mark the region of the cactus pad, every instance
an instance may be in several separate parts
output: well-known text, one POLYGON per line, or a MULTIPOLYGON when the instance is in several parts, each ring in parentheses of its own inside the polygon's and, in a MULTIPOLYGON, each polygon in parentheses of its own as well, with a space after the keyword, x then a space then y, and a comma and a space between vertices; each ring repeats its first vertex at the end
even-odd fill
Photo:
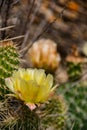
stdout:
POLYGON ((4 79, 10 76, 11 76, 12 72, 16 69, 18 68, 19 60, 19 58, 16 47, 14 46, 12 41, 8 42, 0 43, 0 84, 3 85, 5 84, 4 79))

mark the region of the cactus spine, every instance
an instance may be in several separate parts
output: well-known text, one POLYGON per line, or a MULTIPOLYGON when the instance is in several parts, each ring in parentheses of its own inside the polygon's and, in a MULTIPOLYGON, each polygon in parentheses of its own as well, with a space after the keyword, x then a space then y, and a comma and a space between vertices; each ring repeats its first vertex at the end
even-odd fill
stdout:
POLYGON ((19 60, 19 55, 18 55, 16 47, 14 46, 12 41, 8 41, 10 42, 4 42, 0 44, 0 85, 5 85, 4 79, 10 76, 11 76, 12 72, 16 69, 18 68, 19 60))
POLYGON ((0 124, 0 130, 20 130, 18 129, 23 130, 40 130, 39 127, 39 118, 37 114, 36 115, 35 111, 32 111, 25 105, 24 104, 22 101, 15 99, 17 98, 10 97, 9 98, 4 101, 5 102, 0 102, 0 122, 3 122, 1 123, 0 124))
POLYGON ((62 130, 64 128, 66 120, 67 120, 67 107, 65 101, 61 95, 54 95, 54 98, 53 96, 49 103, 46 104, 42 107, 41 112, 42 125, 45 130, 51 129, 52 130, 62 130))
POLYGON ((87 124, 86 126, 85 122, 87 119, 87 115, 86 117, 87 113, 87 83, 86 86, 82 86, 85 84, 80 84, 79 86, 79 84, 72 87, 72 84, 66 84, 66 85, 59 87, 58 92, 58 93, 62 93, 63 94, 65 99, 66 99, 69 110, 69 118, 70 124, 69 122, 67 123, 68 127, 67 130, 68 130, 69 127, 69 130, 70 130, 72 123, 71 125, 72 121, 74 123, 74 127, 73 129, 75 130, 84 128, 83 127, 83 126, 87 128, 87 124))
POLYGON ((68 62, 67 65, 67 70, 70 80, 74 80, 78 79, 81 75, 82 71, 81 67, 81 63, 75 63, 77 64, 70 62, 68 62))

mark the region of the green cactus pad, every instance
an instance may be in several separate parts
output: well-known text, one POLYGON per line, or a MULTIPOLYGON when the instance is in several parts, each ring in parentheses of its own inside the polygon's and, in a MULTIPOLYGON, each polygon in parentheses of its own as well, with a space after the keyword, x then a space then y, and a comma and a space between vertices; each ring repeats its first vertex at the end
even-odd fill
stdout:
POLYGON ((1 85, 5 85, 5 83, 4 79, 10 76, 11 76, 12 72, 16 69, 18 68, 19 60, 19 55, 18 55, 16 47, 14 46, 12 41, 8 42, 5 42, 1 44, 0 45, 0 83, 1 85))
POLYGON ((40 130, 40 126, 39 122, 40 124, 39 120, 40 122, 38 115, 34 112, 36 111, 31 111, 22 101, 15 99, 17 98, 10 97, 6 99, 5 98, 4 102, 0 102, 0 130, 40 130))
POLYGON ((67 117, 67 109, 65 101, 61 95, 60 96, 56 95, 55 94, 53 98, 52 96, 52 98, 48 103, 43 105, 41 111, 41 116, 42 124, 41 124, 44 129, 45 130, 49 130, 47 129, 52 130, 62 130, 64 128, 67 117))
POLYGON ((70 130, 72 123, 74 123, 74 127, 73 130, 78 130, 76 129, 80 130, 80 129, 82 130, 83 127, 86 127, 87 129, 87 124, 86 126, 85 121, 87 121, 87 115, 86 117, 87 113, 87 85, 85 86, 84 86, 80 83, 81 84, 77 84, 73 86, 73 84, 71 83, 69 83, 63 86, 60 86, 58 90, 58 93, 62 93, 63 94, 65 99, 66 99, 68 105, 69 111, 69 121, 67 125, 68 125, 68 126, 67 130, 68 130, 69 127, 69 130, 70 130))

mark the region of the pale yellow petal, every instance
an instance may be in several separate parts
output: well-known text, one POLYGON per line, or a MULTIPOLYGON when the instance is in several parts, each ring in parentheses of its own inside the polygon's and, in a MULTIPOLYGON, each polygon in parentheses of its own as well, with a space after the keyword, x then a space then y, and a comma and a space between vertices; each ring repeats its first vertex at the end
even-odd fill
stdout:
POLYGON ((34 80, 34 73, 35 73, 34 69, 27 69, 26 72, 28 75, 29 76, 29 80, 34 80))
POLYGON ((43 100, 46 96, 47 98, 46 92, 44 88, 44 86, 40 86, 39 89, 37 96, 35 100, 36 103, 43 102, 43 100))
POLYGON ((23 76, 26 71, 25 69, 21 68, 18 70, 18 72, 16 76, 18 75, 19 76, 22 78, 23 78, 23 76))
POLYGON ((27 91, 28 93, 26 95, 26 102, 32 102, 30 103, 34 102, 37 96, 39 89, 39 87, 37 83, 33 81, 29 81, 28 83, 28 87, 27 91))
POLYGON ((7 87, 13 92, 14 92, 14 89, 13 84, 10 78, 6 78, 5 81, 7 87))
POLYGON ((39 69, 39 72, 36 68, 35 73, 35 80, 40 86, 42 83, 42 86, 44 82, 46 78, 46 76, 45 71, 43 69, 39 69))
POLYGON ((20 78, 19 77, 14 80, 12 77, 12 79, 15 92, 16 91, 20 91, 20 78))
POLYGON ((22 100, 26 100, 25 99, 29 93, 28 89, 28 85, 26 81, 22 79, 18 79, 20 80, 16 80, 18 81, 16 85, 18 85, 16 87, 16 91, 19 96, 22 100))
POLYGON ((31 80, 31 76, 27 73, 26 72, 23 74, 23 78, 26 82, 27 81, 31 80))
POLYGON ((41 85, 39 91, 37 98, 37 100, 35 101, 40 102, 45 102, 43 101, 47 100, 47 97, 48 99, 50 92, 51 94, 51 90, 53 83, 53 76, 50 74, 48 74, 46 79, 44 83, 44 86, 41 85))
POLYGON ((23 78, 24 74, 26 71, 25 69, 20 68, 17 72, 17 70, 13 72, 12 78, 13 77, 15 79, 21 77, 19 78, 23 78))
POLYGON ((44 84, 45 90, 47 92, 52 88, 53 84, 53 76, 50 74, 48 74, 46 80, 44 84))

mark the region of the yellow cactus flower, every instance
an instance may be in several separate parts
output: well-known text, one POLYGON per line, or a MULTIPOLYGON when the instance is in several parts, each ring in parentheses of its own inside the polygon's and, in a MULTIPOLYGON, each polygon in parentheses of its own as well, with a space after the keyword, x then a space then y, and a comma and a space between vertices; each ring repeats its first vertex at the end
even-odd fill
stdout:
POLYGON ((16 97, 24 101, 26 105, 27 104, 32 110, 34 108, 34 104, 37 104, 45 102, 52 93, 55 88, 54 86, 53 88, 53 76, 50 74, 48 74, 47 77, 43 69, 24 69, 20 68, 19 70, 14 72, 11 78, 6 79, 6 84, 9 89, 13 92, 16 97))

